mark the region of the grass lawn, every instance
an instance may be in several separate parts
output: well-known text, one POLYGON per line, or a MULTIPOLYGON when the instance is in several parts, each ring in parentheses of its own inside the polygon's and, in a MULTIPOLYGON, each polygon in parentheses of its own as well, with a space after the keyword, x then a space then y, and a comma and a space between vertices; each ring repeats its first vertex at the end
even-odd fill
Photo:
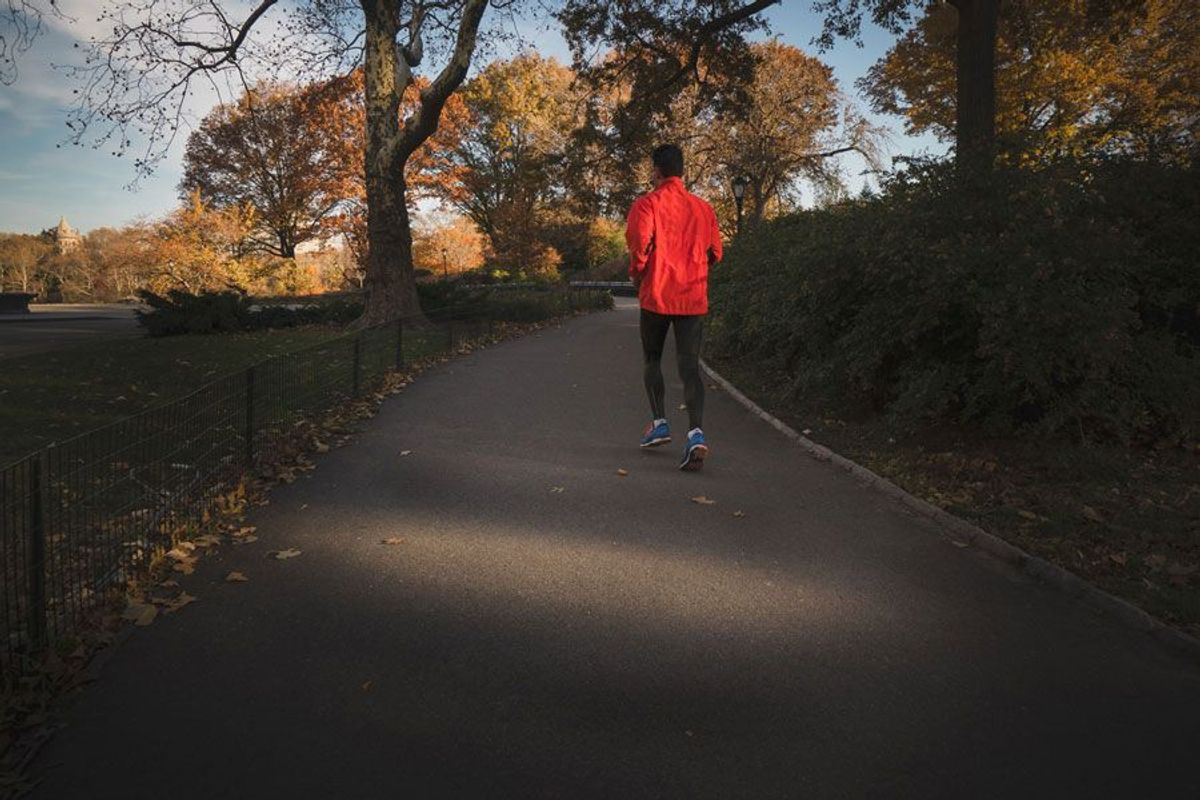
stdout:
POLYGON ((714 359, 713 366, 760 404, 814 440, 884 476, 911 493, 1080 576, 1170 622, 1200 637, 1200 447, 1145 449, 1062 441, 987 438, 976 431, 947 429, 905 430, 885 419, 812 400, 788 398, 783 377, 714 359))
POLYGON ((342 334, 334 327, 312 327, 248 333, 108 340, 51 352, 4 360, 0 376, 0 468, 33 451, 180 396, 217 377, 273 356, 313 345, 342 334))

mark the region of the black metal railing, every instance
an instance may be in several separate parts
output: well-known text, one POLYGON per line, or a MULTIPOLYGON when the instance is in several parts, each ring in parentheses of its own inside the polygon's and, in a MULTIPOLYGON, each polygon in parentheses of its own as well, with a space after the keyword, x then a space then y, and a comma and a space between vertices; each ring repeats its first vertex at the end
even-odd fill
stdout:
MULTIPOLYGON (((168 549, 210 509, 218 495, 237 485, 259 462, 269 462, 298 420, 332 409, 345 400, 370 392, 391 371, 421 358, 451 352, 490 333, 507 318, 493 313, 494 306, 483 303, 427 312, 424 325, 401 319, 361 330, 258 363, 205 384, 186 396, 35 452, 0 472, 0 668, 20 670, 24 656, 65 640, 168 549)), ((546 317, 605 306, 594 293, 563 292, 546 317)))

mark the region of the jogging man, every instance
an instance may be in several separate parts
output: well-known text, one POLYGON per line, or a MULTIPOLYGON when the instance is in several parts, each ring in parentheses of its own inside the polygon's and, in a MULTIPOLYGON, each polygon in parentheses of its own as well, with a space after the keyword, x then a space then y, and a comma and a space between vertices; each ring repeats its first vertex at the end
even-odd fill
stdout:
POLYGON ((665 389, 660 360, 669 327, 674 328, 678 368, 684 387, 689 427, 680 470, 699 470, 709 452, 702 429, 704 389, 699 363, 704 318, 708 310, 707 283, 708 268, 722 258, 722 245, 714 211, 708 203, 685 190, 683 183, 683 154, 678 146, 665 143, 652 152, 654 190, 636 200, 628 214, 626 240, 631 258, 629 274, 638 291, 640 310, 640 329, 644 358, 644 379, 653 418, 641 440, 641 447, 656 447, 672 441, 664 405, 665 389))

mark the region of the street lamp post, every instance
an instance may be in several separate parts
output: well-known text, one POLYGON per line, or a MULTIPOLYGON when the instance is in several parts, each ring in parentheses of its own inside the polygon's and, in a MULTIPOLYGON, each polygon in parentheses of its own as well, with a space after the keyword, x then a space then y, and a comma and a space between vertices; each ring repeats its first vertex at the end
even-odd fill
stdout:
POLYGON ((736 233, 740 235, 742 228, 742 220, 744 197, 746 188, 750 181, 745 175, 739 175, 732 180, 732 187, 735 200, 737 216, 736 217, 736 233))
POLYGON ((447 248, 443 247, 441 252, 443 259, 443 279, 448 281, 448 253, 447 248))

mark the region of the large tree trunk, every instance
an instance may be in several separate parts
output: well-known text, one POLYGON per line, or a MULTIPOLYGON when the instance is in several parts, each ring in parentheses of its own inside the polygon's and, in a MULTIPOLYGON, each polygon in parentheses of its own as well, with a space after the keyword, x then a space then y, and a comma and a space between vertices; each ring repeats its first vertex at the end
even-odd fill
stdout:
POLYGON ((956 157, 958 164, 972 171, 986 171, 992 168, 996 150, 995 121, 996 96, 995 89, 995 54, 1000 0, 951 0, 958 12, 956 90, 956 157))
POLYGON ((366 28, 366 50, 364 68, 366 115, 365 181, 366 185, 368 254, 364 286, 366 298, 361 325, 379 324, 398 317, 421 317, 412 263, 410 227, 406 204, 402 157, 395 146, 400 134, 399 108, 401 95, 405 87, 398 84, 396 39, 399 28, 395 3, 388 0, 363 0, 366 28))

